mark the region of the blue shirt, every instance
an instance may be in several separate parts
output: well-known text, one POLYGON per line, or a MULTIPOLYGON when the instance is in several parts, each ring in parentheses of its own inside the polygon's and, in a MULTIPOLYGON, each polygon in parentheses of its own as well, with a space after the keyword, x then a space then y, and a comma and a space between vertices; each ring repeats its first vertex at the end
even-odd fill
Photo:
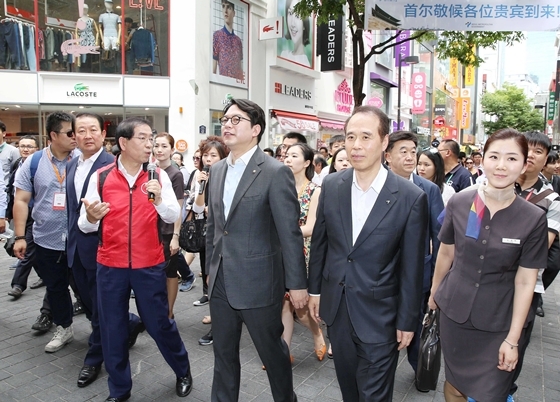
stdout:
MULTIPOLYGON (((53 209, 53 202, 56 193, 66 193, 66 165, 73 157, 78 156, 79 152, 74 151, 62 161, 53 156, 49 148, 43 150, 34 178, 34 206, 32 211, 33 225, 33 237, 36 244, 44 248, 60 251, 64 251, 67 234, 67 209, 53 209), (54 170, 58 170, 60 178, 64 178, 61 184, 54 170)), ((32 158, 31 154, 17 171, 13 187, 33 193, 30 168, 32 158)))

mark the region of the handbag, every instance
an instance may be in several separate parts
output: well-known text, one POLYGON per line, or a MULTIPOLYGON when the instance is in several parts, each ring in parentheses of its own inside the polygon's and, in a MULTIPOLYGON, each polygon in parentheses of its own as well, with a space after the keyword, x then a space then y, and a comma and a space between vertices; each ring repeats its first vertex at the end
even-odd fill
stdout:
POLYGON ((181 248, 188 252, 196 253, 204 249, 206 244, 206 228, 207 218, 203 213, 201 218, 197 218, 192 208, 188 213, 186 219, 182 222, 179 238, 179 244, 181 248))
POLYGON ((441 346, 439 332, 439 309, 435 310, 431 310, 425 314, 423 321, 419 349, 418 364, 416 374, 416 385, 418 389, 423 391, 436 390, 441 364, 441 346))
POLYGON ((15 236, 10 236, 12 237, 7 238, 5 242, 4 247, 7 253, 10 257, 15 257, 14 250, 15 240, 15 236))

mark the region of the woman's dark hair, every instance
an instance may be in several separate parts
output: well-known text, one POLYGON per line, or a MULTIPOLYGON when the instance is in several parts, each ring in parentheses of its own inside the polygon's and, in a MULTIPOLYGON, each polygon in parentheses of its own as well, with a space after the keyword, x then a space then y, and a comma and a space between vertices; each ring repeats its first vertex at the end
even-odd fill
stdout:
POLYGON ((549 164, 557 162, 560 158, 557 152, 556 151, 552 151, 548 154, 546 164, 549 164))
POLYGON ((263 149, 263 152, 267 154, 272 157, 274 157, 274 151, 270 148, 267 148, 263 149))
POLYGON ((329 174, 337 172, 336 168, 335 167, 336 159, 338 155, 341 151, 345 151, 346 153, 346 148, 342 147, 337 150, 332 157, 331 162, 331 164, 329 170, 329 174))
POLYGON ((528 142, 525 136, 516 130, 511 128, 505 128, 497 131, 489 137, 485 144, 483 154, 483 160, 486 158, 488 150, 489 150, 491 145, 496 141, 513 139, 520 148, 522 153, 524 157, 524 163, 528 162, 527 161, 528 155, 528 142))
POLYGON ((308 145, 304 143, 297 143, 292 145, 287 148, 286 152, 288 152, 290 148, 294 147, 298 147, 301 149, 304 161, 308 161, 311 163, 306 167, 305 174, 306 178, 311 181, 313 178, 315 173, 314 169, 313 160, 315 155, 313 149, 308 145))
POLYGON ((222 138, 217 136, 210 136, 200 142, 199 147, 200 155, 201 153, 200 165, 203 166, 202 155, 207 152, 208 152, 213 148, 215 148, 219 155, 221 160, 227 157, 230 151, 228 147, 224 143, 222 138))
POLYGON ((285 146, 282 144, 281 144, 276 148, 274 156, 277 160, 278 159, 282 156, 282 151, 284 150, 285 146))
POLYGON ((173 156, 178 155, 180 157, 180 161, 181 161, 180 167, 184 166, 184 158, 182 154, 178 152, 174 152, 171 157, 173 158, 173 156))
MULTIPOLYGON (((303 23, 302 42, 305 47, 310 44, 309 34, 310 32, 310 22, 309 18, 301 18, 298 16, 296 17, 301 19, 303 23)), ((293 0, 287 0, 285 4, 285 10, 286 26, 286 30, 285 39, 292 40, 289 28, 288 17, 291 6, 293 0)))
POLYGON ((445 173, 444 162, 442 156, 438 153, 436 148, 431 148, 418 153, 417 159, 417 165, 421 156, 424 155, 434 164, 434 171, 435 169, 434 175, 432 179, 432 182, 437 185, 441 192, 443 188, 445 177, 445 173))

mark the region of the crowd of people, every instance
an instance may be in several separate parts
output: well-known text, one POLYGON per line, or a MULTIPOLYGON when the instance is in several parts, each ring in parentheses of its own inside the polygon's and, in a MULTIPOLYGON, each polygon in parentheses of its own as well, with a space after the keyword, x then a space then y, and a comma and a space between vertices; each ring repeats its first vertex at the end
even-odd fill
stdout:
POLYGON ((167 133, 154 133, 149 122, 139 118, 124 119, 116 129, 116 156, 106 151, 103 118, 95 114, 54 112, 45 120, 49 145, 40 151, 35 137, 21 137, 18 149, 0 143, 2 168, 0 210, 14 229, 14 253, 19 259, 9 293, 16 300, 26 290, 29 273, 34 267, 47 290, 34 330, 45 332, 57 326, 44 351, 53 354, 73 340, 72 317, 81 310, 91 322, 89 345, 76 385, 84 388, 96 380, 103 364, 108 374, 109 402, 128 401, 132 388, 129 352, 141 332, 147 331, 174 372, 177 396, 185 397, 192 391, 193 382, 188 355, 172 311, 179 291, 189 291, 196 278, 189 267, 195 257, 179 248, 180 227, 189 212, 206 221, 205 246, 199 253, 203 292, 193 306, 209 305, 211 314, 201 319, 212 328, 197 342, 214 347, 214 374, 210 401, 237 401, 240 394, 239 344, 243 323, 248 330, 269 379, 274 401, 298 401, 293 387, 291 341, 296 322, 311 331, 316 359, 332 358, 344 401, 392 401, 399 351, 406 348, 409 364, 417 372, 423 315, 430 309, 440 311, 441 343, 445 365, 445 401, 511 401, 536 317, 545 315, 541 297, 560 271, 560 198, 558 194, 560 161, 547 136, 538 132, 520 133, 513 129, 499 130, 488 139, 482 151, 462 156, 458 142, 448 139, 419 150, 417 135, 406 130, 389 134, 390 120, 379 108, 358 106, 346 122, 344 135, 333 136, 327 146, 314 150, 300 132, 287 133, 276 150, 258 148, 266 127, 265 111, 252 101, 233 98, 223 111, 221 136, 207 136, 193 153, 194 171, 188 172, 182 154, 174 151, 175 138, 167 133), (131 294, 139 315, 129 312, 131 294), (78 301, 73 305, 69 287, 78 301))

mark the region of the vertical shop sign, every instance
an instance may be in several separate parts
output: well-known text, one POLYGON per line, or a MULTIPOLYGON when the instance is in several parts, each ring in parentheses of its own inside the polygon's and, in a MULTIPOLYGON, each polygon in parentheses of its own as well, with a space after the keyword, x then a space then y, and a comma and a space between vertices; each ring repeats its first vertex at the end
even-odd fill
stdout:
POLYGON ((340 16, 336 19, 330 20, 324 24, 318 25, 317 45, 318 51, 318 55, 321 55, 321 72, 332 71, 337 71, 344 70, 345 52, 345 29, 346 25, 344 16, 340 16))
POLYGON ((460 129, 470 129, 471 100, 471 93, 470 89, 462 89, 461 91, 460 106, 461 110, 460 123, 460 129))
POLYGON ((473 86, 475 83, 475 67, 473 66, 467 66, 465 70, 465 86, 473 86))
POLYGON ((398 67, 400 62, 401 67, 408 65, 403 61, 406 57, 410 56, 410 42, 412 41, 407 40, 410 36, 410 31, 406 30, 401 32, 396 39, 397 43, 401 41, 406 40, 407 41, 397 45, 396 49, 395 62, 395 67, 398 67))
POLYGON ((426 74, 423 72, 415 72, 412 77, 412 91, 413 105, 411 113, 414 114, 422 114, 425 112, 426 104, 426 74))
POLYGON ((560 60, 557 61, 556 81, 556 82, 555 101, 559 101, 560 93, 560 60))
POLYGON ((451 57, 450 62, 450 72, 449 76, 450 84, 453 86, 457 86, 459 73, 459 64, 457 59, 451 57))
POLYGON ((556 109, 555 92, 551 91, 549 94, 548 107, 548 113, 547 120, 551 121, 554 120, 555 111, 556 109))

